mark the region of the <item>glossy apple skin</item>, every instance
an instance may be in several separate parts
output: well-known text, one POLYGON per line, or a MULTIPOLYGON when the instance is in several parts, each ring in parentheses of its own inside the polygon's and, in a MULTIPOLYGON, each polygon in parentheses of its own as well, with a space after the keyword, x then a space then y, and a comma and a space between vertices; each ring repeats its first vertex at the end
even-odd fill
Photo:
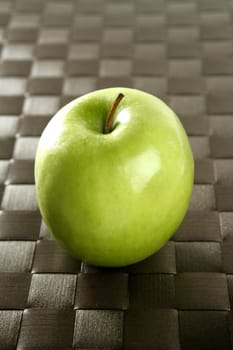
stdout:
POLYGON ((61 109, 51 120, 41 136, 36 156, 35 169, 36 190, 40 209, 45 222, 56 238, 61 241, 73 255, 91 264, 103 266, 122 266, 138 262, 149 256, 162 247, 174 233, 180 224, 187 210, 193 186, 194 166, 192 153, 187 136, 178 118, 170 108, 159 99, 147 93, 138 90, 125 88, 110 88, 93 92, 73 101, 61 109), (113 130, 107 134, 102 134, 106 117, 115 99, 120 92, 125 95, 114 114, 113 130))

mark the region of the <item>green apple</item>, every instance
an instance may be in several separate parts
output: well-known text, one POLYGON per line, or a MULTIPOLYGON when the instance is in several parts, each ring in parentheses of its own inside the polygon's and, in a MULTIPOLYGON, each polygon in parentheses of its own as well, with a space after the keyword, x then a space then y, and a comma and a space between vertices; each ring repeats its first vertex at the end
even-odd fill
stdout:
POLYGON ((40 139, 36 155, 35 170, 36 187, 39 205, 44 221, 57 239, 61 241, 73 255, 91 264, 103 266, 122 266, 135 263, 146 258, 161 248, 175 232, 183 219, 188 207, 193 185, 194 165, 192 153, 188 139, 183 127, 177 116, 164 102, 150 94, 130 88, 109 88, 92 92, 74 100, 60 110, 51 120, 45 129, 40 139))

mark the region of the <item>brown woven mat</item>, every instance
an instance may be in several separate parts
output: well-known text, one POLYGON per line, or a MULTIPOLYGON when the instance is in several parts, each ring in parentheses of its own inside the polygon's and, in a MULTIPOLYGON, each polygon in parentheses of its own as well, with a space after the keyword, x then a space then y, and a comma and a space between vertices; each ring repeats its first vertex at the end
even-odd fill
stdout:
POLYGON ((92 349, 118 350, 233 350, 233 215, 233 2, 229 0, 76 0, 6 0, 0 1, 0 200, 0 350, 92 349), (182 225, 172 240, 160 251, 145 262, 123 269, 103 269, 92 267, 74 259, 54 241, 42 221, 38 209, 34 186, 33 165, 36 148, 41 132, 53 114, 68 101, 89 91, 116 85, 138 88, 160 96, 178 113, 188 133, 196 161, 195 184, 189 211, 182 225))

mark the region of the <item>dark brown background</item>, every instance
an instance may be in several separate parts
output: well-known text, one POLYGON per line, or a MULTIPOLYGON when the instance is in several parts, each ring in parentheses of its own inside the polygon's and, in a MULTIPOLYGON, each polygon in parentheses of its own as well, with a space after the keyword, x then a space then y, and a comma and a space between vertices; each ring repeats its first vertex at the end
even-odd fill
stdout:
POLYGON ((77 1, 11 0, 0 2, 0 38, 1 50, 0 73, 0 200, 0 350, 40 349, 169 350, 233 350, 233 218, 233 2, 229 0, 163 0, 81 0, 77 1), (120 270, 106 270, 94 268, 71 258, 52 238, 41 220, 36 199, 33 174, 33 162, 39 137, 46 124, 59 107, 75 97, 95 89, 116 85, 138 88, 160 96, 178 113, 188 133, 196 161, 195 185, 188 213, 181 227, 171 241, 159 252, 145 262, 120 270))

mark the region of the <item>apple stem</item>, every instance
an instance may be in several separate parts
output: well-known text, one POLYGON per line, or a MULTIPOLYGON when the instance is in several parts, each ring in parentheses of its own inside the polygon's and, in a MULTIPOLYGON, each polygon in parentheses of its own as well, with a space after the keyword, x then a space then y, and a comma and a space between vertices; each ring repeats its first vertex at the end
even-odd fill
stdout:
POLYGON ((113 119, 114 114, 117 107, 122 99, 123 99, 124 95, 121 93, 119 93, 119 94, 116 98, 108 114, 105 124, 104 130, 104 134, 110 133, 112 125, 113 119))

